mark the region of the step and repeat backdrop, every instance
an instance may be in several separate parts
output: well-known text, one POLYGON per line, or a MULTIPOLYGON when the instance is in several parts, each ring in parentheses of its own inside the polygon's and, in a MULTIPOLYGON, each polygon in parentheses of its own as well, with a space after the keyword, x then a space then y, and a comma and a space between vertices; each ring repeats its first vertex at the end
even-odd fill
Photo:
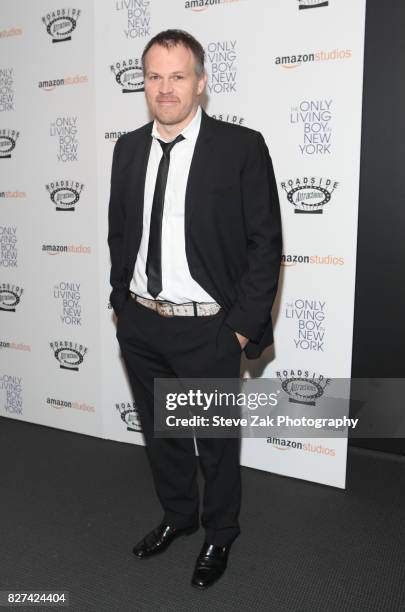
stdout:
MULTIPOLYGON (((168 28, 182 28, 193 34, 204 45, 209 79, 203 106, 213 118, 261 130, 270 150, 278 185, 283 222, 284 250, 279 293, 274 309, 275 349, 254 363, 242 360, 243 376, 277 378, 290 404, 313 406, 336 378, 350 378, 355 276, 361 123, 365 0, 104 0, 48 1, 1 0, 0 49, 0 347, 0 415, 113 440, 144 444, 135 399, 131 394, 116 338, 115 319, 109 301, 110 262, 107 241, 107 217, 112 151, 118 137, 150 120, 144 97, 140 58, 145 44, 155 33, 168 28)), ((272 437, 242 440, 242 465, 344 488, 345 484, 347 439, 329 438, 325 430, 325 438, 305 439, 272 437)))

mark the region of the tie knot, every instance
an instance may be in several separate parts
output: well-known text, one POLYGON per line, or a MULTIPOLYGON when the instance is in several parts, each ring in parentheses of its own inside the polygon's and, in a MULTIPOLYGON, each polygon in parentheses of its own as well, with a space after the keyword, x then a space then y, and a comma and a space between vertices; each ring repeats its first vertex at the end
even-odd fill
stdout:
POLYGON ((165 155, 169 155, 171 150, 175 145, 177 143, 184 139, 184 136, 180 133, 175 139, 169 142, 165 142, 159 139, 158 140, 162 148, 164 156, 165 155))

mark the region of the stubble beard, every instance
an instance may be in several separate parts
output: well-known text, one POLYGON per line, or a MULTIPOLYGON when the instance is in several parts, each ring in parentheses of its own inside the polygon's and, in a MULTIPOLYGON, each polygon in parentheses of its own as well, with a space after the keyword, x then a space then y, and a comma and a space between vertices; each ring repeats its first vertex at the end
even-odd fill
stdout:
POLYGON ((166 112, 161 112, 159 108, 157 108, 155 113, 155 117, 160 124, 165 125, 175 125, 180 123, 186 119, 190 111, 185 110, 187 109, 179 110, 173 114, 171 112, 165 113, 166 112))

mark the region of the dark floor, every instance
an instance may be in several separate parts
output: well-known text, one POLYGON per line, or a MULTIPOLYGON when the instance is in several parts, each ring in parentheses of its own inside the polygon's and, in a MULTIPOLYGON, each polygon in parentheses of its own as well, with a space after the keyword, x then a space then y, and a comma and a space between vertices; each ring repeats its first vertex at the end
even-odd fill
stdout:
POLYGON ((163 555, 143 561, 136 560, 131 553, 132 545, 160 521, 161 512, 152 487, 150 472, 143 447, 109 441, 0 417, 0 590, 65 590, 70 592, 70 610, 77 612, 131 611, 142 612, 244 611, 311 612, 405 612, 405 458, 359 449, 349 449, 347 491, 243 468, 242 533, 231 550, 227 572, 217 584, 207 591, 198 592, 189 585, 195 559, 203 540, 203 531, 176 541, 163 555))

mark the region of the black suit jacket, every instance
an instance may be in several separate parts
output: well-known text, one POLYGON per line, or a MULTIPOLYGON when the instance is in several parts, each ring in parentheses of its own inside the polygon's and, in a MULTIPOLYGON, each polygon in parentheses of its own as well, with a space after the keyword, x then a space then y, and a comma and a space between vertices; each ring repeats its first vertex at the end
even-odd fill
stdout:
MULTIPOLYGON (((250 339, 244 350, 247 358, 258 358, 265 347, 273 343, 271 310, 277 289, 281 259, 282 244, 279 200, 271 158, 263 137, 259 131, 213 119, 203 109, 200 131, 197 139, 189 173, 185 201, 185 245, 190 274, 226 311, 225 323, 250 339)), ((129 295, 129 288, 142 235, 144 186, 148 159, 152 140, 151 132, 153 121, 140 128, 120 136, 116 143, 113 154, 108 220, 108 242, 111 258, 110 282, 112 287, 110 302, 117 316, 129 295)))

